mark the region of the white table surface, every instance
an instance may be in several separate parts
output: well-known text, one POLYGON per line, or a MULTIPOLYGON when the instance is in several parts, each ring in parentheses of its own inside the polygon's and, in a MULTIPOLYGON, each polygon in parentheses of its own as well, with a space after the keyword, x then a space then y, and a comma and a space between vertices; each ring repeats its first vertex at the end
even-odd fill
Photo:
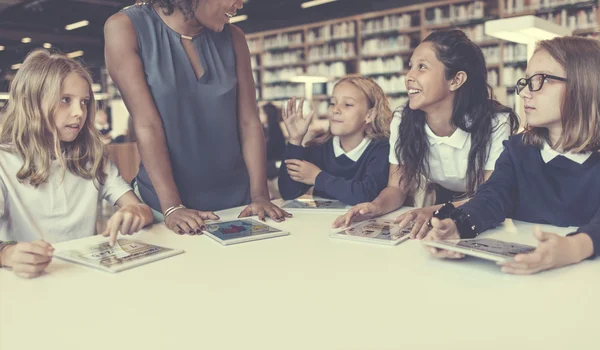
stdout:
MULTIPOLYGON (((0 270, 0 350, 55 349, 409 349, 557 349, 600 348, 600 261, 586 261, 580 264, 531 276, 506 275, 492 262, 474 258, 447 262, 430 257, 418 241, 409 241, 394 247, 329 238, 331 223, 338 213, 295 213, 294 218, 279 224, 267 221, 292 233, 288 236, 224 247, 205 236, 178 236, 159 224, 132 237, 147 242, 186 250, 184 254, 116 274, 107 273, 54 259, 43 276, 32 280, 20 279, 7 270, 0 270)), ((505 240, 536 245, 531 233, 532 224, 508 222, 485 235, 505 240)), ((241 209, 218 212, 222 219, 234 219, 241 209)), ((554 232, 567 233, 569 229, 542 226, 554 232)), ((68 247, 68 242, 55 247, 68 247)), ((92 241, 102 237, 85 238, 92 241)))

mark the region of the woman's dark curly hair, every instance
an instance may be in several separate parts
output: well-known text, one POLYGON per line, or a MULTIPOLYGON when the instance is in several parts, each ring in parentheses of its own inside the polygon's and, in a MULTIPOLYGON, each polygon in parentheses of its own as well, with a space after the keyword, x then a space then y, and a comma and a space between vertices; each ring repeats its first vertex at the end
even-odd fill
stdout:
POLYGON ((194 13, 198 5, 199 0, 147 0, 142 3, 153 5, 156 4, 162 9, 165 15, 170 15, 174 12, 175 8, 179 8, 186 20, 188 20, 194 17, 194 13))
MULTIPOLYGON (((511 132, 513 135, 519 128, 519 119, 513 111, 494 100, 492 89, 487 82, 487 70, 484 56, 480 48, 470 40, 462 31, 455 29, 447 29, 431 33, 424 41, 432 43, 434 47, 438 58, 445 66, 445 79, 450 80, 460 71, 466 72, 468 77, 466 81, 457 91, 454 98, 454 105, 452 113, 452 121, 453 125, 471 134, 471 147, 468 155, 467 178, 467 195, 472 196, 476 189, 484 180, 484 166, 488 158, 493 132, 503 124, 495 126, 493 121, 499 113, 508 113, 511 132)), ((421 110, 412 110, 407 104, 403 110, 398 139, 394 149, 403 171, 400 182, 406 190, 423 187, 422 178, 429 178, 429 146, 424 127, 426 122, 425 113, 421 110)))

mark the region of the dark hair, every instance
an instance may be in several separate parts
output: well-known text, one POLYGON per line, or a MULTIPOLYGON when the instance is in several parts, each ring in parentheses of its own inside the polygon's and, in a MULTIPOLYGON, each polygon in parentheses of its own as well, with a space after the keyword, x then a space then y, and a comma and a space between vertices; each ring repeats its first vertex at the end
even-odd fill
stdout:
MULTIPOLYGON (((435 49, 437 58, 445 65, 445 79, 450 80, 460 71, 466 72, 468 78, 455 94, 451 121, 453 125, 471 134, 471 146, 468 157, 467 178, 467 195, 471 196, 475 191, 476 187, 484 181, 484 166, 488 157, 492 135, 495 130, 493 120, 497 113, 508 113, 511 133, 515 133, 519 124, 518 118, 512 110, 494 100, 493 92, 487 81, 487 70, 484 56, 480 48, 470 40, 462 31, 455 29, 447 29, 433 32, 423 41, 432 43, 435 49)), ((397 158, 403 169, 400 181, 406 191, 423 186, 422 177, 429 177, 429 145, 425 132, 426 114, 420 110, 412 110, 407 103, 402 112, 402 120, 400 124, 398 138, 395 147, 397 158)), ((499 122, 496 128, 503 126, 499 122)))
POLYGON ((280 110, 273 103, 267 103, 262 108, 267 117, 267 160, 281 160, 282 158, 285 147, 285 138, 280 126, 281 116, 280 110))
POLYGON ((153 5, 155 4, 159 6, 163 11, 164 15, 171 15, 174 11, 177 7, 182 13, 185 19, 188 20, 194 17, 194 13, 198 5, 199 0, 145 0, 140 3, 153 5))

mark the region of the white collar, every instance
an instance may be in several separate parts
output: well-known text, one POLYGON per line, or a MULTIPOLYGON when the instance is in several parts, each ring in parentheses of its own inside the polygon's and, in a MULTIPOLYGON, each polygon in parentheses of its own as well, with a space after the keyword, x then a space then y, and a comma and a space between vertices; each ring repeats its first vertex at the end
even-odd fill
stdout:
POLYGON ((338 136, 334 136, 332 142, 333 140, 333 147, 334 153, 336 158, 342 155, 346 155, 350 159, 356 163, 366 149, 370 143, 371 139, 366 137, 362 140, 360 144, 349 152, 345 152, 341 146, 340 139, 338 136))
POLYGON ((544 147, 540 151, 543 159, 546 164, 558 156, 563 156, 579 164, 582 164, 591 156, 592 152, 583 153, 579 153, 567 152, 562 154, 555 150, 551 148, 547 142, 544 142, 544 147))
POLYGON ((431 145, 443 143, 455 148, 462 149, 466 142, 469 136, 469 133, 457 127, 453 134, 449 136, 437 136, 431 129, 427 123, 425 123, 425 132, 428 140, 431 145))

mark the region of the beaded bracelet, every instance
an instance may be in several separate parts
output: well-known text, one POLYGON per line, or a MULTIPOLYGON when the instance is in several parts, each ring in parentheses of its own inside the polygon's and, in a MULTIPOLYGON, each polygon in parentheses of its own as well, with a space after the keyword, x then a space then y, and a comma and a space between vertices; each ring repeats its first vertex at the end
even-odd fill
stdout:
POLYGON ((479 234, 476 230, 476 226, 471 222, 470 215, 465 212, 462 208, 458 208, 453 210, 450 217, 455 223, 459 232, 461 239, 470 239, 474 238, 479 234))
MULTIPOLYGON (((15 245, 19 242, 13 241, 0 241, 0 254, 4 248, 8 246, 15 245)), ((2 265, 1 258, 0 260, 0 268, 12 269, 11 267, 2 265)))
POLYGON ((165 211, 163 215, 165 219, 171 214, 177 210, 179 209, 186 208, 183 204, 181 204, 179 205, 170 207, 167 209, 165 211))

